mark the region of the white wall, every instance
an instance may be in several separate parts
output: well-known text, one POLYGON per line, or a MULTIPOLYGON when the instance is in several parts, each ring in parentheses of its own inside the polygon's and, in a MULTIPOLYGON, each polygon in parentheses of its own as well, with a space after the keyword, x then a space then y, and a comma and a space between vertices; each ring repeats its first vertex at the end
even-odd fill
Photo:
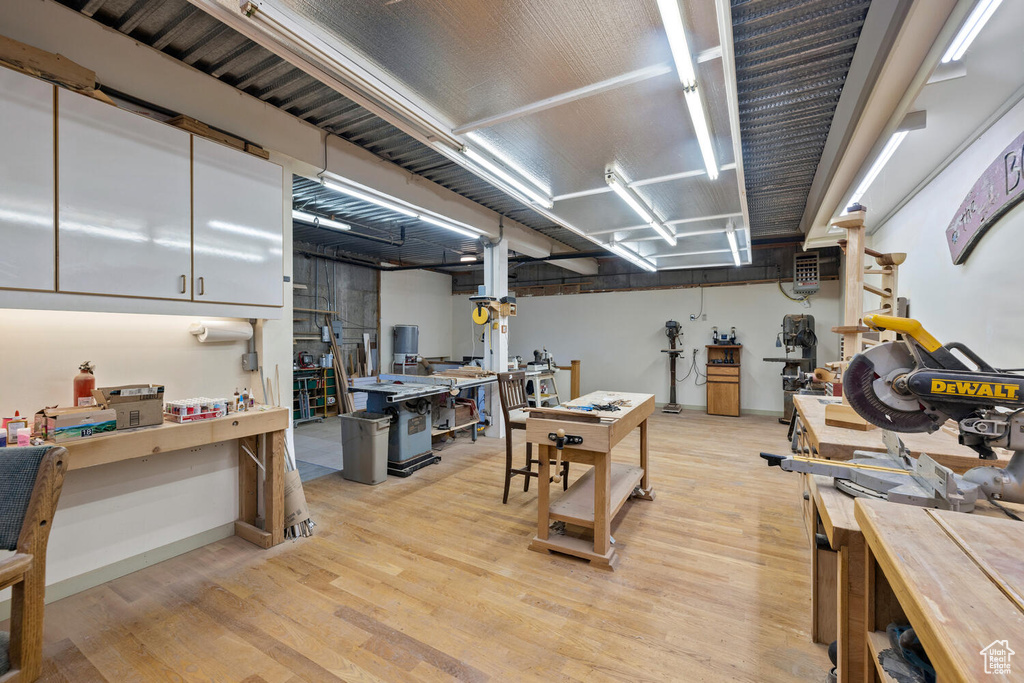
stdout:
POLYGON ((392 358, 393 326, 397 324, 419 325, 419 354, 426 357, 449 356, 452 352, 452 285, 450 276, 429 271, 409 270, 410 271, 381 272, 381 300, 380 323, 381 327, 380 358, 385 371, 389 371, 392 358))
MULTIPOLYGON (((735 325, 742 350, 741 408, 746 411, 782 414, 781 364, 762 362, 763 357, 782 357, 785 350, 774 346, 785 313, 806 313, 814 315, 819 339, 818 364, 837 359, 838 337, 829 330, 837 324, 838 282, 826 282, 808 310, 782 296, 775 284, 704 287, 704 311, 708 319, 690 322, 689 315, 701 311, 701 292, 699 288, 519 298, 517 316, 510 321, 509 354, 532 358, 533 349, 547 348, 560 366, 576 358, 582 361, 581 392, 603 389, 655 393, 657 403, 668 403, 669 383, 667 355, 660 351, 668 346, 663 323, 672 318, 683 325, 685 357, 677 360, 677 376, 681 378, 689 368, 694 347, 698 349, 698 367, 704 371, 705 345, 711 342, 711 327, 717 325, 721 333, 735 325)), ((464 295, 453 298, 453 355, 473 354, 472 306, 464 295)), ((706 388, 695 384, 693 375, 677 386, 677 400, 685 406, 706 406, 706 388)), ((567 399, 569 384, 561 379, 560 392, 567 399)), ((476 342, 475 354, 481 353, 481 344, 476 342)))
POLYGON ((1018 205, 987 231, 963 265, 953 266, 946 243, 945 230, 968 192, 983 171, 1024 128, 1024 106, 1024 101, 1013 108, 874 234, 872 244, 876 250, 907 252, 909 257, 900 268, 899 294, 909 298, 911 316, 917 319, 942 342, 959 341, 965 343, 988 362, 998 367, 1019 367, 1024 365, 1024 301, 1020 294, 1024 279, 1020 256, 1024 251, 1024 204, 1018 205))

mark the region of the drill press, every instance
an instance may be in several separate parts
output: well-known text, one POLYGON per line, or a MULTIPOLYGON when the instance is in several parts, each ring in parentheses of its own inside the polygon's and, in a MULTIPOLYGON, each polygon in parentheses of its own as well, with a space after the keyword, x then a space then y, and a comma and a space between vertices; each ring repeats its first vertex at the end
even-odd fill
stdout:
POLYGON ((790 424, 793 408, 793 396, 802 390, 806 391, 813 378, 813 373, 816 367, 816 350, 817 340, 814 330, 814 319, 812 315, 788 314, 784 318, 781 331, 777 338, 776 346, 784 346, 786 350, 786 358, 763 358, 767 362, 779 362, 784 364, 781 374, 784 399, 784 415, 779 421, 784 424, 790 424), (789 357, 798 347, 802 354, 798 357, 789 357))
POLYGON ((681 348, 677 348, 677 340, 681 340, 683 333, 680 324, 676 321, 670 320, 665 323, 665 333, 669 341, 670 348, 661 351, 669 354, 670 364, 670 386, 669 403, 663 407, 662 412, 677 414, 681 412, 682 408, 677 402, 676 387, 676 358, 683 353, 681 348))

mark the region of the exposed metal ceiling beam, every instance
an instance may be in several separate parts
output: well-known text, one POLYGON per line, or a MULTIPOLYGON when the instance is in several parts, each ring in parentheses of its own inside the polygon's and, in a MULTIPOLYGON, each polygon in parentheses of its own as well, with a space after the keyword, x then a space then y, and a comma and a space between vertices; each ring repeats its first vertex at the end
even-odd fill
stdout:
MULTIPOLYGON (((661 183, 693 177, 698 177, 706 174, 706 169, 697 169, 693 170, 633 181, 628 183, 628 187, 632 188, 661 183)), ((557 201, 584 197, 602 193, 611 192, 610 187, 606 185, 601 187, 555 196, 552 200, 557 201)), ((728 163, 720 166, 719 170, 732 170, 736 168, 736 163, 728 163)))
POLYGON ((667 63, 641 68, 640 69, 531 103, 512 110, 455 127, 451 132, 456 135, 461 135, 526 116, 571 102, 670 73, 673 67, 667 63))
MULTIPOLYGON (((460 135, 478 130, 523 117, 558 106, 673 72, 672 64, 665 63, 640 69, 531 103, 506 112, 481 119, 455 127, 451 132, 456 135, 460 135)), ((697 55, 697 62, 705 62, 722 57, 721 45, 703 51, 697 55)))
MULTIPOLYGON (((734 218, 744 216, 739 212, 729 213, 663 221, 667 225, 678 225, 697 222, 734 218)), ((635 230, 645 230, 650 228, 646 225, 639 225, 589 232, 588 235, 595 236, 635 230)), ((704 234, 708 234, 725 231, 725 227, 718 229, 714 229, 684 233, 677 233, 677 237, 683 237, 704 234)))

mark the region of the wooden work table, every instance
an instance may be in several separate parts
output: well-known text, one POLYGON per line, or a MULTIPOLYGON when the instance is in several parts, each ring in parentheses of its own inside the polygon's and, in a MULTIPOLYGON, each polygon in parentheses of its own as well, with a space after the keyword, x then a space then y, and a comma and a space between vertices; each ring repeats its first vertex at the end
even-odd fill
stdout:
POLYGON ((68 470, 75 470, 197 447, 230 440, 239 440, 239 518, 235 523, 235 534, 263 548, 269 548, 284 541, 284 440, 289 421, 289 410, 285 408, 270 408, 231 414, 225 417, 185 423, 166 422, 157 426, 120 431, 107 435, 60 443, 68 451, 68 470), (243 443, 258 456, 260 439, 265 443, 265 465, 264 491, 266 530, 254 526, 257 514, 257 489, 259 485, 259 468, 244 451, 243 443))
MULTIPOLYGON (((823 643, 838 642, 838 681, 872 682, 874 678, 868 653, 864 646, 868 633, 866 622, 867 588, 865 582, 867 547, 855 510, 855 498, 835 488, 832 478, 818 475, 800 475, 803 482, 804 514, 812 550, 812 637, 815 642, 823 643), (821 547, 816 542, 815 533, 825 535, 829 547, 821 547)), ((980 500, 973 513, 950 513, 966 518, 999 521, 1009 519, 1004 512, 986 501, 980 500)), ((887 505, 925 512, 923 507, 883 503, 887 505)), ((1024 515, 1024 506, 1004 504, 1020 515, 1024 515)), ((1020 556, 1024 560, 1024 544, 1020 556)))
POLYGON ((611 540, 611 521, 631 495, 653 501, 654 495, 650 480, 648 453, 648 419, 654 410, 654 395, 598 391, 583 396, 560 406, 532 412, 526 423, 526 439, 538 446, 539 469, 538 484, 538 531, 529 548, 538 552, 555 551, 588 559, 594 564, 613 569, 619 560, 611 540), (556 456, 564 460, 594 466, 552 503, 549 479, 552 473, 550 462, 556 456), (640 427, 639 467, 612 462, 611 451, 627 434, 640 427), (549 525, 553 520, 593 529, 593 541, 563 534, 550 538, 549 525), (548 436, 562 429, 568 435, 583 437, 582 444, 564 447, 559 454, 548 436), (616 400, 628 402, 617 411, 581 411, 573 407, 608 403, 616 400))
POLYGON ((866 540, 865 581, 866 593, 864 617, 868 630, 864 646, 875 669, 879 651, 889 648, 884 630, 891 621, 912 625, 935 669, 939 683, 993 680, 1020 680, 1024 671, 1024 654, 1010 660, 1011 671, 1005 675, 992 675, 985 672, 986 660, 982 650, 1003 645, 1024 653, 1024 534, 1024 523, 1008 519, 925 509, 879 501, 859 499, 855 505, 855 516, 866 540))
MULTIPOLYGON (((825 406, 831 403, 840 403, 840 398, 804 395, 796 395, 793 400, 799 423, 793 427, 798 430, 797 449, 810 456, 838 460, 850 460, 855 450, 885 452, 886 448, 882 441, 882 430, 877 428, 865 431, 825 425, 825 406)), ((943 430, 932 433, 907 433, 898 435, 915 458, 926 453, 941 464, 960 474, 978 465, 996 465, 1005 468, 1009 462, 1001 455, 999 460, 982 461, 973 449, 959 444, 957 436, 943 430)))

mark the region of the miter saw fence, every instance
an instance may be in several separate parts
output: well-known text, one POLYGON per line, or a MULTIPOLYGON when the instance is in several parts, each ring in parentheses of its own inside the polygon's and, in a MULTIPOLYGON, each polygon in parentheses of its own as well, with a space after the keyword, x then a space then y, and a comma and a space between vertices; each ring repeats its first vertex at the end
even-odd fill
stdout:
POLYGON ((880 331, 891 330, 902 334, 902 340, 882 343, 852 357, 843 379, 844 392, 850 404, 858 414, 873 425, 897 432, 934 432, 950 418, 959 423, 959 442, 974 449, 984 459, 995 459, 994 446, 1015 451, 1006 470, 980 466, 964 474, 965 481, 977 483, 987 497, 1024 503, 1024 419, 1021 414, 1024 403, 1024 376, 992 367, 962 343, 941 344, 914 319, 868 314, 863 320, 867 326, 880 331))

